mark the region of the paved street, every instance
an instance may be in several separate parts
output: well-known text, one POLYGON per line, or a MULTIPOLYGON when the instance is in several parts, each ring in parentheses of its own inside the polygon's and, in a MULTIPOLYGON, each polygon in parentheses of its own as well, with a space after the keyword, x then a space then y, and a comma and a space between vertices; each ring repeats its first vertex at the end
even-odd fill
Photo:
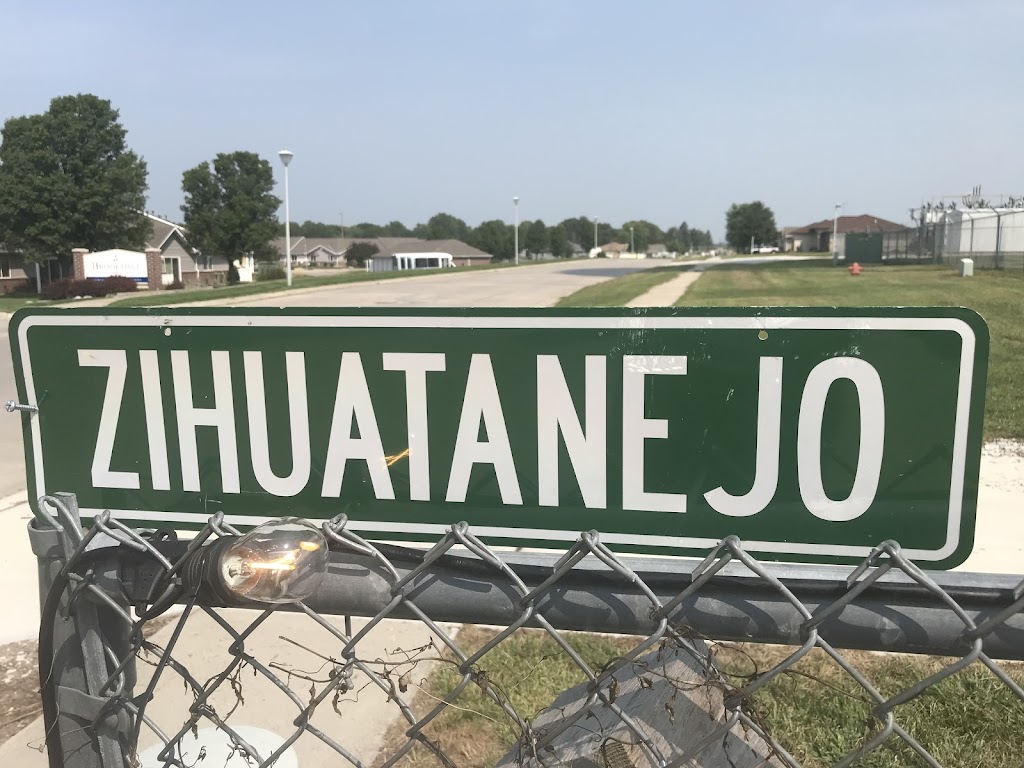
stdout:
POLYGON ((316 289, 292 296, 279 294, 240 300, 237 305, 306 307, 321 306, 456 307, 541 307, 553 305, 561 298, 585 286, 642 269, 665 266, 667 262, 600 260, 530 265, 513 269, 456 272, 407 280, 341 285, 316 289))

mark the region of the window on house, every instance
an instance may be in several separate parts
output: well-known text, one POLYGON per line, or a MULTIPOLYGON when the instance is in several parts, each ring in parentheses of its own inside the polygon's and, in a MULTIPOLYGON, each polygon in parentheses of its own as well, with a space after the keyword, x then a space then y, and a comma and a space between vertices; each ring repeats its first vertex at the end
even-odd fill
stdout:
POLYGON ((11 266, 12 258, 8 255, 0 255, 0 278, 8 278, 12 277, 12 264, 11 266))
POLYGON ((163 258, 163 274, 175 274, 174 263, 174 258, 163 258))

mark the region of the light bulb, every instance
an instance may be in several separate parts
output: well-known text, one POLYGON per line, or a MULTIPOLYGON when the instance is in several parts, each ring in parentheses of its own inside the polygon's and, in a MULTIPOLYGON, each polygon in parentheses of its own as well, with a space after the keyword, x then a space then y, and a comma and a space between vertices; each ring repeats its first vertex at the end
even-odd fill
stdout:
POLYGON ((329 558, 328 544, 322 532, 311 524, 298 518, 284 518, 262 524, 239 538, 225 540, 208 563, 205 577, 217 585, 213 588, 220 593, 226 592, 237 598, 275 604, 301 601, 312 595, 319 586, 327 569, 329 558))

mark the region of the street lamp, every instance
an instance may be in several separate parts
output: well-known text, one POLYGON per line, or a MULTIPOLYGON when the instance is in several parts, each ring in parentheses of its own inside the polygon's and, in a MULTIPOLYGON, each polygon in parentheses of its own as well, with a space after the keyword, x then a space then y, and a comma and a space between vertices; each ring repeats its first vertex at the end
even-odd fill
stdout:
POLYGON ((635 255, 634 236, 634 226, 629 226, 630 234, 630 253, 635 255))
POLYGON ((838 266, 838 242, 837 238, 838 230, 838 220, 839 214, 845 203, 841 203, 839 204, 835 204, 834 209, 833 235, 832 240, 832 262, 833 266, 838 266))
POLYGON ((514 261, 515 265, 519 265, 519 233, 518 229, 519 225, 518 204, 520 198, 514 195, 513 200, 515 211, 514 240, 514 261))
POLYGON ((288 173, 288 167, 294 155, 291 151, 284 149, 278 152, 281 161, 284 167, 284 203, 285 207, 286 271, 286 285, 290 288, 292 284, 292 275, 291 264, 292 260, 291 251, 290 224, 289 194, 288 173))
POLYGON ((597 250, 598 248, 598 219, 596 216, 593 218, 594 224, 594 249, 597 250))

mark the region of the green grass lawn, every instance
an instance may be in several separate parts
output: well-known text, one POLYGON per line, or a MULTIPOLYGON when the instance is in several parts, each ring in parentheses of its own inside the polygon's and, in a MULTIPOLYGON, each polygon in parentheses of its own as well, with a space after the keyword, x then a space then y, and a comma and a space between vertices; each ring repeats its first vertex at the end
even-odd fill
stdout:
MULTIPOLYGON (((828 766, 866 741, 870 732, 880 726, 870 713, 872 702, 855 681, 824 653, 816 650, 755 694, 748 709, 806 768, 828 766)), ((1004 685, 978 662, 897 709, 895 719, 947 768, 986 766, 1018 766, 1024 758, 1024 741, 1018 737, 1024 727, 1024 707, 1004 685)), ((486 682, 523 717, 531 720, 565 690, 586 680, 555 642, 541 632, 521 629, 478 662, 476 669, 486 673, 486 682)), ((494 764, 520 737, 516 725, 479 687, 471 684, 425 731, 462 768, 481 768, 494 764)), ((886 696, 891 696, 951 662, 936 658, 848 651, 842 654, 886 696)), ((759 672, 771 669, 796 649, 776 646, 717 644, 714 656, 731 685, 741 687, 759 672)), ((568 643, 596 670, 640 643, 640 639, 565 632, 568 643)), ((902 768, 926 765, 896 736, 855 764, 867 768, 902 768)), ((425 692, 416 703, 421 713, 449 694, 462 679, 453 665, 442 662, 420 686, 425 692)), ((457 637, 465 651, 475 650, 495 635, 494 631, 467 626, 457 637)), ((409 768, 440 764, 425 748, 418 746, 400 763, 409 768)), ((390 731, 378 763, 406 743, 404 722, 390 731)), ((1024 681, 1024 667, 1008 663, 1003 669, 1019 684, 1024 681)))
POLYGON ((985 439, 1007 438, 1024 439, 1024 398, 1021 388, 1024 377, 1024 272, 980 271, 967 280, 948 268, 939 266, 866 266, 861 276, 853 277, 844 268, 834 268, 826 262, 815 261, 750 265, 721 265, 704 273, 676 304, 680 306, 963 306, 976 310, 989 324, 991 340, 985 422, 985 439))
POLYGON ((51 304, 48 301, 42 300, 35 296, 15 295, 16 296, 0 295, 0 312, 7 313, 12 313, 17 310, 27 306, 45 306, 51 304))
POLYGON ((556 306, 563 307, 604 307, 623 306, 636 297, 661 284, 676 277, 682 271, 677 267, 659 267, 640 271, 585 287, 560 300, 556 306))

